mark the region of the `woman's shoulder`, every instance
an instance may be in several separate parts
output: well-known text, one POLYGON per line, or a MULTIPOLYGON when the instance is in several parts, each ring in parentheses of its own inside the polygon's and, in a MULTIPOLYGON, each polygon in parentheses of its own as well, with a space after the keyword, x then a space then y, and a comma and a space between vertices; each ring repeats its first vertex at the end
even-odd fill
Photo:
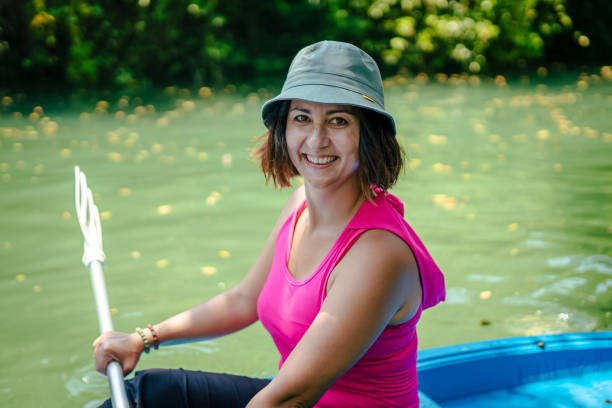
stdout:
POLYGON ((355 242, 352 255, 358 258, 374 260, 379 263, 409 266, 416 263, 414 256, 405 240, 394 232, 387 229, 379 228, 373 228, 367 230, 360 235, 359 239, 355 242))
POLYGON ((371 229, 362 233, 339 264, 332 281, 332 285, 351 286, 350 282, 358 282, 365 287, 372 289, 368 291, 375 301, 390 296, 396 297, 395 309, 387 324, 397 324, 405 322, 414 316, 421 302, 421 288, 419 280, 419 271, 415 257, 406 242, 394 233, 383 229, 371 229))
POLYGON ((361 279, 365 282, 382 279, 394 281, 400 279, 402 275, 418 273, 417 262, 409 246, 401 237, 386 229, 368 229, 359 233, 357 237, 347 249, 348 249, 335 269, 334 275, 349 275, 353 278, 361 279))

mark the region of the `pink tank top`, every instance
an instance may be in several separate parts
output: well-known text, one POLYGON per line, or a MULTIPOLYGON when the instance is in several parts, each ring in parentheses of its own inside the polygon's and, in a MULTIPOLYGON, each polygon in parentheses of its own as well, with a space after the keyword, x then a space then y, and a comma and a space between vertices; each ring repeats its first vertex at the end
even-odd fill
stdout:
POLYGON ((416 324, 423 310, 445 299, 445 291, 443 275, 418 237, 403 218, 403 205, 397 197, 377 191, 378 195, 374 200, 375 204, 365 201, 316 270, 306 280, 297 280, 290 273, 287 268, 294 228, 297 220, 306 207, 305 201, 295 210, 282 226, 277 236, 274 260, 265 285, 258 300, 258 318, 271 335, 281 355, 280 368, 317 315, 325 298, 327 281, 333 269, 356 241, 362 233, 370 229, 382 229, 390 231, 404 240, 410 247, 415 257, 420 274, 423 293, 421 305, 415 316, 405 323, 387 326, 361 359, 331 386, 317 403, 317 408, 362 407, 419 407, 416 366, 417 350, 416 324))

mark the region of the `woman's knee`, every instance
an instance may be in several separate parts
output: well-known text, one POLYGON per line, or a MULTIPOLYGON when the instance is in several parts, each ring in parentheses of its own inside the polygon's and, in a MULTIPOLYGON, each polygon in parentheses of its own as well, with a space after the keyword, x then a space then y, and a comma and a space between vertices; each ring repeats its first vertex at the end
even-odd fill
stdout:
POLYGON ((155 407, 168 407, 170 406, 179 408, 188 407, 188 401, 186 400, 187 390, 187 385, 186 377, 183 370, 159 369, 150 369, 148 370, 138 371, 132 381, 130 387, 133 391, 137 407, 144 407, 148 408, 155 407))
POLYGON ((243 408, 255 394, 269 383, 269 380, 252 378, 234 375, 176 369, 151 369, 136 372, 134 378, 126 382, 127 393, 134 408, 148 408, 167 407, 186 408, 193 407, 204 408, 208 407, 243 408))

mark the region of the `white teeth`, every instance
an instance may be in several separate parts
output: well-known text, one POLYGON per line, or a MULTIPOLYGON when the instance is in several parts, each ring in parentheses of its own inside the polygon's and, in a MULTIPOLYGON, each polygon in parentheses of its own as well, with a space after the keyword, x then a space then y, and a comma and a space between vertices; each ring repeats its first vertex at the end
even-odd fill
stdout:
POLYGON ((319 157, 315 157, 307 155, 306 156, 308 161, 313 163, 316 164, 326 164, 331 162, 335 160, 337 158, 333 156, 319 157))

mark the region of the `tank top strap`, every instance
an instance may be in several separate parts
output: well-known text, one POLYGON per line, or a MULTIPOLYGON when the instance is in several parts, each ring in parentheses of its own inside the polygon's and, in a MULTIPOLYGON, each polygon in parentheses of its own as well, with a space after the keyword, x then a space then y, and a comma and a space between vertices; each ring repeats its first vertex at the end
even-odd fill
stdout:
POLYGON ((293 242, 293 238, 295 227, 297 220, 301 215, 306 208, 308 203, 304 199, 292 212, 282 226, 277 239, 277 245, 279 244, 279 240, 282 245, 281 248, 284 259, 286 265, 288 265, 291 248, 293 242))

